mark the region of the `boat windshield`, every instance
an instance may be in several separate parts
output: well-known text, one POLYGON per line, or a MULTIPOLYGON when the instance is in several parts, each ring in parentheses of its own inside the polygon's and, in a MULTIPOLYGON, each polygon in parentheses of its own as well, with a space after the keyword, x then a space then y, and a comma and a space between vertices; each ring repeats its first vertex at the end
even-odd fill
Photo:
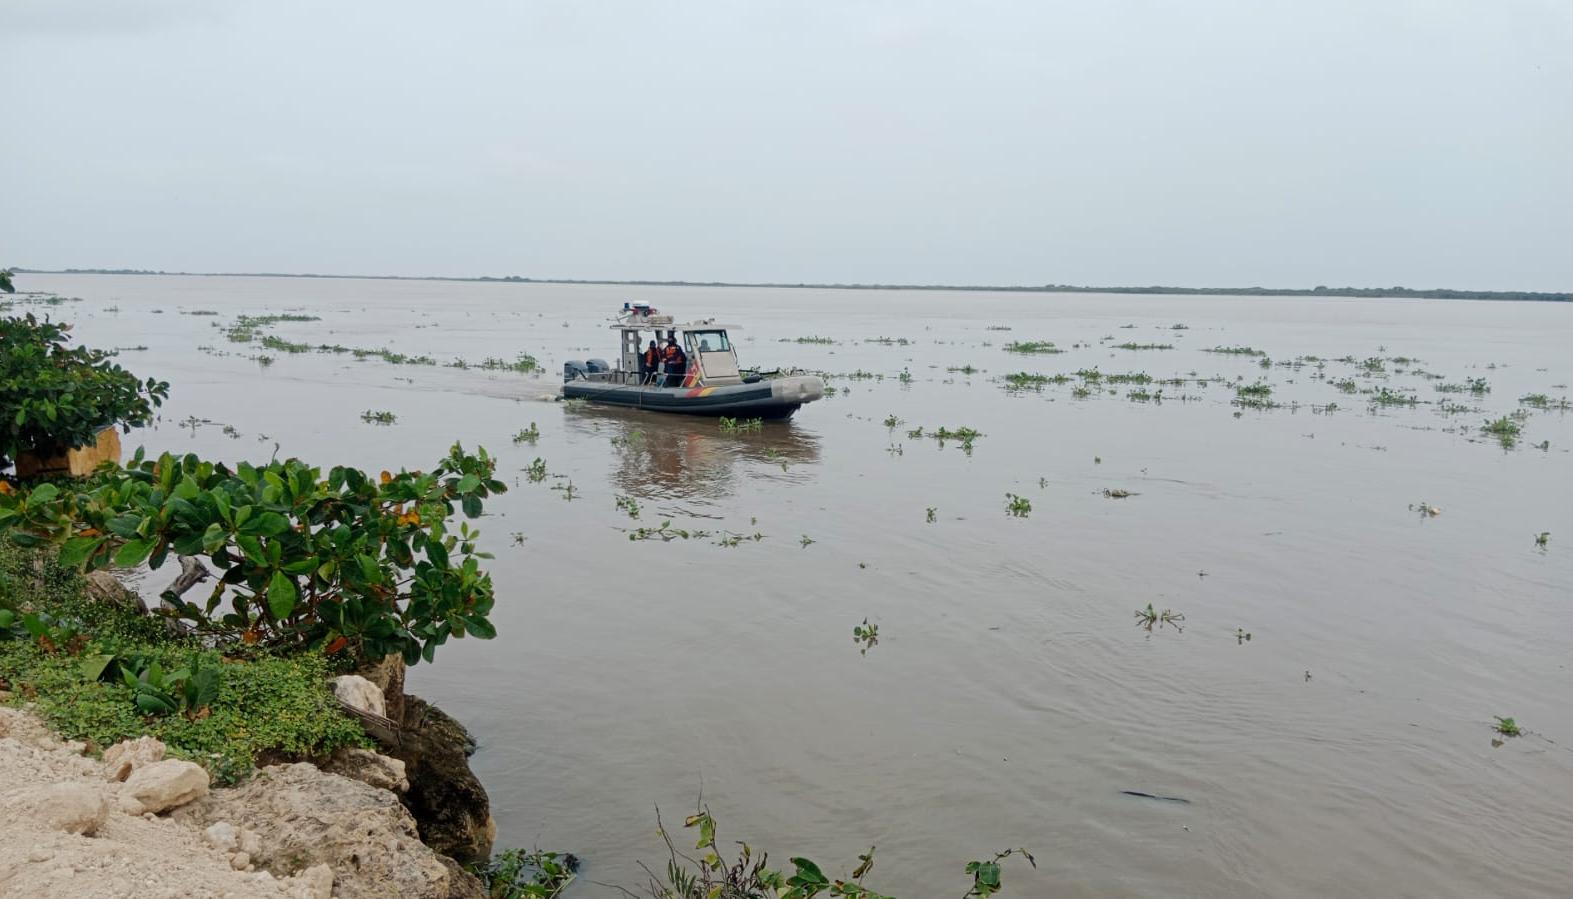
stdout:
POLYGON ((687 331, 689 346, 696 351, 702 353, 731 351, 731 347, 726 334, 724 330, 687 331))

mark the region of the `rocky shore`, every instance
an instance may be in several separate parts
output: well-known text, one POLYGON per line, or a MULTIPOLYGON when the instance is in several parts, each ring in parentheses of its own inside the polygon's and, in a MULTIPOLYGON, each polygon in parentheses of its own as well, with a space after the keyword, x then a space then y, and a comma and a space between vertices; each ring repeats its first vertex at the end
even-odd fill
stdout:
POLYGON ((150 735, 120 742, 97 753, 86 743, 62 739, 25 706, 0 706, 0 896, 55 897, 285 897, 315 899, 399 896, 426 899, 484 899, 484 885, 463 865, 488 860, 495 831, 485 791, 467 765, 475 742, 458 722, 421 699, 403 693, 403 661, 391 657, 358 673, 333 678, 332 687, 346 713, 362 720, 378 749, 343 747, 324 757, 260 759, 258 769, 233 787, 216 786, 204 766, 168 755, 166 746, 150 735))

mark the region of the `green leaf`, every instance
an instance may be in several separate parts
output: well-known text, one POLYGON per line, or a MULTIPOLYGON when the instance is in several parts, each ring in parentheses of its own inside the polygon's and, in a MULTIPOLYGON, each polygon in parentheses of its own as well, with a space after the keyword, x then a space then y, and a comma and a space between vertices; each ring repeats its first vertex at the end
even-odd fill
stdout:
POLYGON ((52 501, 58 497, 60 490, 54 484, 46 482, 35 487, 29 495, 29 503, 47 503, 52 501))
POLYGON ((481 480, 478 476, 471 474, 463 477, 456 486, 456 491, 461 494, 470 494, 481 484, 481 480))
POLYGON ((463 511, 466 516, 473 519, 479 517, 482 513, 482 503, 480 497, 472 494, 463 496, 461 503, 463 511))
POLYGON ((64 568, 80 569, 83 564, 106 539, 102 537, 74 537, 66 540, 62 546, 59 556, 59 562, 64 568))
POLYGON ((81 670, 84 678, 89 681, 97 681, 104 673, 110 664, 116 657, 112 654, 91 654, 82 656, 81 663, 81 670))
POLYGON ((478 615, 466 615, 461 619, 465 624, 470 634, 480 639, 494 639, 497 633, 495 628, 486 617, 478 615))
POLYGON ((136 567, 146 560, 157 540, 149 539, 129 540, 120 547, 114 558, 114 565, 125 568, 136 567))
POLYGON ((295 608, 298 598, 297 588, 293 580, 281 572, 276 571, 271 578, 268 588, 267 602, 269 610, 275 619, 282 619, 287 617, 295 608))
MULTIPOLYGON (((288 518, 276 512, 264 512, 251 517, 238 527, 241 534, 275 537, 290 529, 288 518)), ((237 513, 237 522, 239 517, 237 513)))

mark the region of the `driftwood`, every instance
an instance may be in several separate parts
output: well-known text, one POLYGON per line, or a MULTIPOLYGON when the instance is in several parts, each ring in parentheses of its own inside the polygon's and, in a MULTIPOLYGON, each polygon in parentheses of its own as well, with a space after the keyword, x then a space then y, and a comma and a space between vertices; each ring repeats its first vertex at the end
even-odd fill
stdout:
POLYGON ((178 556, 182 572, 161 595, 166 598, 179 598, 197 584, 211 579, 213 575, 195 556, 178 556))
POLYGON ((397 749, 405 745, 405 736, 401 726, 390 718, 361 709, 338 698, 338 704, 343 712, 358 720, 362 725, 364 730, 380 744, 386 747, 397 749))

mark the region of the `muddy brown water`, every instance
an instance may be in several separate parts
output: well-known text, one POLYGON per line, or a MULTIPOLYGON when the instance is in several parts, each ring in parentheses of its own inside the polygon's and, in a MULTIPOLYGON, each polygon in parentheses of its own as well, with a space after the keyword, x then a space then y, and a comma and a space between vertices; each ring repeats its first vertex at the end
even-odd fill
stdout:
POLYGON ((869 844, 879 846, 871 886, 907 897, 962 895, 964 862, 1013 845, 1033 850, 1039 870, 1006 866, 1007 896, 1567 895, 1573 888, 1573 636, 1566 621, 1573 596, 1573 419, 1532 408, 1514 449, 1479 434, 1482 421, 1520 410, 1524 394, 1573 395, 1573 306, 1526 303, 629 287, 245 278, 27 275, 19 285, 84 299, 52 308, 89 345, 129 347, 124 364, 174 384, 160 423, 126 442, 233 459, 293 454, 324 464, 427 467, 456 439, 494 451, 512 488, 481 519, 499 595, 496 640, 451 642, 410 684, 467 723, 481 742, 473 763, 492 795, 501 844, 571 850, 585 861, 582 895, 613 895, 590 881, 637 885, 640 861, 662 865, 654 809, 675 826, 701 795, 721 823, 721 839, 814 858, 843 876, 869 844), (627 299, 736 323, 743 362, 883 377, 830 380, 838 393, 757 434, 727 435, 712 421, 550 403, 564 359, 614 355, 607 317, 627 299), (280 338, 470 359, 532 353, 547 367, 543 377, 278 352, 264 369, 216 329, 240 312, 320 315, 268 329, 280 338), (1070 373, 1090 369, 1224 380, 1164 388, 1162 402, 1129 399, 1131 384, 1078 399, 1071 384, 1010 393, 997 380, 1008 372, 1070 373), (1411 357, 1373 378, 1347 362, 1261 368, 1258 358, 1204 353, 1204 347, 1258 346, 1274 360, 1411 357), (727 548, 711 538, 629 541, 628 528, 674 526, 766 537, 727 548), (1258 412, 1233 406, 1233 379, 1268 381, 1281 408, 1258 412), (1332 384, 1415 392, 1419 406, 1377 406, 1332 384), (1184 629, 1135 627, 1132 611, 1150 604, 1184 613, 1184 629), (971 454, 908 430, 979 429, 971 454), (1054 340, 1064 354, 1020 357, 1003 349, 1010 340, 1054 340), (879 643, 861 655, 850 631, 865 618, 879 625, 879 643), (1493 746, 1496 715, 1513 716, 1528 733, 1493 746), (1435 388, 1485 377, 1485 396, 1435 388), (368 408, 396 412, 392 427, 361 422, 368 408), (1007 492, 1032 502, 1026 518, 1006 514, 1007 492), (539 456, 553 477, 531 484, 523 471, 539 456), (535 422, 539 442, 515 446, 510 436, 535 422), (1116 350, 1126 342, 1174 344, 1173 350, 1116 350), (620 495, 639 503, 637 522, 614 505, 620 495))

